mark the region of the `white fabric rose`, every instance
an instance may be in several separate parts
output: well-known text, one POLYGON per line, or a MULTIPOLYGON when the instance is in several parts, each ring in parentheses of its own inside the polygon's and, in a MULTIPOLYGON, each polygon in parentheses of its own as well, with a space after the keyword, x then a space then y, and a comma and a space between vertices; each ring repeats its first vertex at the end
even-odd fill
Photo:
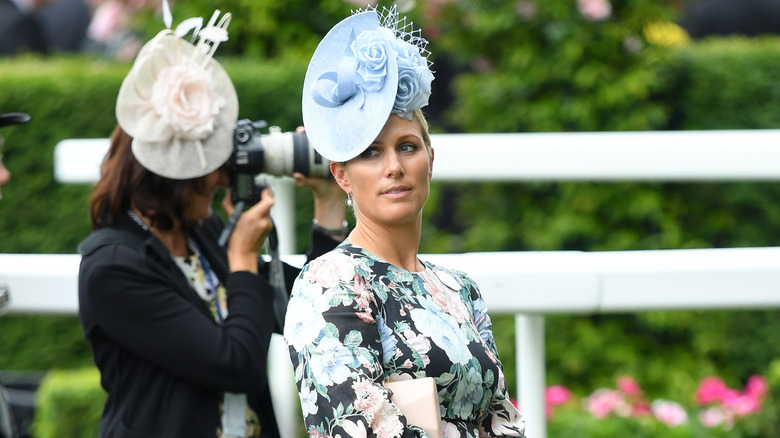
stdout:
POLYGON ((152 88, 151 97, 151 104, 162 119, 173 131, 175 136, 187 140, 201 140, 212 134, 214 127, 214 118, 225 105, 225 99, 216 94, 213 85, 214 81, 204 69, 193 66, 174 65, 164 69, 159 75, 152 88))

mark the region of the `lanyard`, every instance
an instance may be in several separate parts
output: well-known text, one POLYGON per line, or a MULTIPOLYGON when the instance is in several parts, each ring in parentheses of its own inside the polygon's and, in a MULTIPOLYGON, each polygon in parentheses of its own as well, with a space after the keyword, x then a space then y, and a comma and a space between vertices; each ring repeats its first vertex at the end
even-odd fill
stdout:
POLYGON ((218 293, 219 280, 214 272, 211 268, 209 263, 193 239, 188 238, 188 242, 195 251, 198 257, 202 269, 204 273, 204 285, 210 295, 214 296, 216 311, 220 323, 224 323, 224 315, 220 305, 220 301, 218 293))

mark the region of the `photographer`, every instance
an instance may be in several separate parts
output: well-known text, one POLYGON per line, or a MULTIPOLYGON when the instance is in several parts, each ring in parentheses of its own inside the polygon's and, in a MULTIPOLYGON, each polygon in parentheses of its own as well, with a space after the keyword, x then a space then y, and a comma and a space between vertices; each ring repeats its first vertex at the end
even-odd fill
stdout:
MULTIPOLYGON (((3 384, 2 380, 0 380, 0 438, 16 438, 17 434, 8 396, 3 384)), ((6 113, 0 115, 0 127, 16 124, 26 123, 30 120, 30 116, 22 113, 6 113)), ((3 162, 4 138, 0 134, 0 188, 5 185, 10 181, 11 175, 3 162)), ((0 283, 0 315, 2 315, 4 308, 8 303, 10 298, 10 292, 5 284, 0 283)), ((2 194, 0 191, 0 199, 2 199, 2 194)))
MULTIPOLYGON (((274 291, 258 254, 273 226, 269 215, 274 198, 269 188, 262 191, 259 201, 240 215, 225 248, 218 243, 223 229, 222 221, 210 208, 215 190, 230 183, 229 167, 238 112, 238 101, 231 79, 211 56, 219 43, 227 39, 228 13, 217 24, 218 11, 191 43, 166 29, 144 46, 120 88, 116 106, 118 126, 112 135, 110 148, 90 200, 90 216, 94 232, 78 246, 82 256, 79 278, 79 316, 108 396, 100 423, 100 437, 279 437, 267 382, 266 357, 271 335, 276 327, 273 309, 274 291)), ((344 205, 335 182, 297 175, 296 181, 315 190, 315 217, 320 224, 344 223, 344 205)), ((309 254, 314 257, 338 245, 324 229, 315 229, 309 254)), ((286 265, 284 274, 290 286, 298 270, 286 265)), ((231 215, 233 206, 227 197, 223 205, 231 215)))

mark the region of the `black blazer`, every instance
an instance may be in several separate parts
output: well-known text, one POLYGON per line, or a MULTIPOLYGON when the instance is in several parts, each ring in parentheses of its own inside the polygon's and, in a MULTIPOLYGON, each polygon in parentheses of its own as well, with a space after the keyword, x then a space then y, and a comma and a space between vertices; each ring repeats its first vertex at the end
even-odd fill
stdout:
MULTIPOLYGON (((220 422, 218 405, 225 391, 247 394, 250 405, 258 415, 264 436, 277 438, 279 434, 274 415, 267 379, 267 352, 271 335, 275 327, 272 306, 272 289, 264 276, 243 272, 230 273, 226 253, 216 242, 223 225, 218 216, 214 215, 199 226, 191 235, 216 274, 227 288, 229 314, 222 326, 217 324, 202 300, 192 288, 164 245, 152 234, 144 230, 127 217, 122 215, 115 226, 95 231, 80 244, 79 251, 82 255, 79 277, 79 316, 87 339, 92 347, 94 360, 101 373, 101 384, 108 394, 100 424, 100 437, 215 437, 220 422)), ((333 248, 338 242, 323 235, 313 237, 314 246, 309 256, 315 257, 333 248)), ((285 264, 285 274, 288 290, 299 270, 285 264)))

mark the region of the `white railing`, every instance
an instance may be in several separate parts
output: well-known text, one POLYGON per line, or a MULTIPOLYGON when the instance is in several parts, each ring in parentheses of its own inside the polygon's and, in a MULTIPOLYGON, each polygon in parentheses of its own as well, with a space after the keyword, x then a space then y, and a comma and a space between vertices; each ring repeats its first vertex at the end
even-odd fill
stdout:
MULTIPOLYGON (((544 313, 589 313, 623 311, 780 307, 780 248, 719 249, 601 252, 517 252, 420 255, 424 259, 469 272, 480 286, 491 312, 516 314, 517 392, 530 436, 546 438, 544 406, 545 370, 544 313)), ((537 181, 584 180, 593 181, 695 181, 780 180, 780 130, 747 130, 743 131, 688 131, 597 133, 472 134, 434 134, 434 179, 438 181, 537 181)), ((9 284, 12 295, 11 312, 76 312, 77 255, 30 255, 0 254, 0 281, 9 284)), ((100 160, 107 147, 107 140, 64 140, 55 149, 55 177, 62 182, 91 182, 97 178, 100 160)), ((284 254, 294 249, 292 183, 284 178, 273 182, 277 201, 274 211, 284 254)), ((297 400, 293 389, 281 379, 273 379, 283 384, 274 390, 281 407, 297 400)), ((293 437, 297 417, 281 415, 279 419, 285 437, 293 437)), ((283 346, 279 346, 271 370, 288 360, 283 346)), ((285 260, 300 265, 301 256, 287 255, 285 260)))

